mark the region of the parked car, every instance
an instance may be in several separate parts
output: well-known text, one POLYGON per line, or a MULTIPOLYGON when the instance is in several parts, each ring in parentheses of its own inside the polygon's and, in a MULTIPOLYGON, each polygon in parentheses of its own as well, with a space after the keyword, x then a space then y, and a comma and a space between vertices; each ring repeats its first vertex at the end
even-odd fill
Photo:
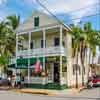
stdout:
POLYGON ((9 80, 8 79, 4 79, 0 77, 0 86, 8 86, 9 84, 9 80))
POLYGON ((100 75, 96 75, 96 76, 91 77, 88 82, 88 87, 93 88, 91 87, 100 86, 100 75))

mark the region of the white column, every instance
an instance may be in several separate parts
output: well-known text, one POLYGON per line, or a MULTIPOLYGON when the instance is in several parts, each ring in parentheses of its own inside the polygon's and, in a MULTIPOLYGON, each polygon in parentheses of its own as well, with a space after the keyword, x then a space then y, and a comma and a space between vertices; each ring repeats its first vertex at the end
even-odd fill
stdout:
MULTIPOLYGON (((62 55, 60 54, 60 84, 62 84, 62 55)), ((62 51, 62 24, 60 27, 60 53, 62 51)))
MULTIPOLYGON (((30 57, 28 56, 28 83, 30 83, 30 57)), ((29 41, 29 43, 28 46, 29 44, 28 49, 28 54, 30 53, 30 49, 31 37, 31 33, 30 31, 28 35, 29 39, 28 37, 29 41)))
POLYGON ((45 43, 46 39, 46 32, 44 28, 43 30, 43 47, 44 51, 42 52, 44 52, 43 59, 43 69, 45 72, 45 54, 46 42, 45 43))
MULTIPOLYGON (((17 60, 18 48, 18 34, 16 32, 16 62, 15 67, 17 68, 17 60)), ((17 73, 17 69, 16 68, 15 71, 15 75, 17 73)))
POLYGON ((73 61, 72 56, 72 38, 70 34, 68 32, 66 36, 66 40, 67 52, 67 74, 66 79, 67 77, 67 83, 68 87, 74 86, 73 85, 75 80, 73 78, 73 66, 72 68, 73 64, 72 59, 73 61))

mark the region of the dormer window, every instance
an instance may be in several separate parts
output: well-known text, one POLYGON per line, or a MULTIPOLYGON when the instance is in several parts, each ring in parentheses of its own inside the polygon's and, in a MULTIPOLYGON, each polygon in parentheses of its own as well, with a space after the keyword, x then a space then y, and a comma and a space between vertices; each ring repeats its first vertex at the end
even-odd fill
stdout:
POLYGON ((39 17, 34 17, 34 27, 39 27, 39 17))

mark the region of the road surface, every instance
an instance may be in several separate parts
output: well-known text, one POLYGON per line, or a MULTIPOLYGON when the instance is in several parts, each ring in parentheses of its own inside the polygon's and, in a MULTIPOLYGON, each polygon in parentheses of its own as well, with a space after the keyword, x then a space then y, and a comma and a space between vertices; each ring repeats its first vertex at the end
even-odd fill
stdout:
POLYGON ((0 100, 100 100, 100 88, 93 88, 95 89, 91 89, 87 90, 87 89, 79 93, 74 95, 75 94, 71 95, 65 95, 53 96, 41 95, 37 94, 39 95, 28 94, 24 94, 15 92, 7 91, 0 91, 0 100))

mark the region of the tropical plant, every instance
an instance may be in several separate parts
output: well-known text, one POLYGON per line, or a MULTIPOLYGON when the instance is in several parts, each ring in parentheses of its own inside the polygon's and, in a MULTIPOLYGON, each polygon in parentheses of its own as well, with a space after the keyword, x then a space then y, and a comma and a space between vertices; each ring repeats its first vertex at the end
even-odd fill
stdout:
POLYGON ((10 15, 12 16, 8 16, 7 19, 6 24, 8 24, 12 29, 13 30, 17 30, 15 29, 19 26, 20 22, 20 16, 14 15, 10 15))
POLYGON ((72 39, 72 57, 75 58, 76 58, 76 62, 75 66, 72 67, 75 67, 76 81, 76 88, 78 88, 78 65, 79 55, 80 41, 80 35, 82 30, 80 30, 82 29, 77 26, 73 25, 72 28, 72 33, 71 31, 72 39))
POLYGON ((5 67, 5 63, 7 66, 8 61, 6 60, 10 59, 8 58, 15 55, 16 41, 16 35, 14 31, 15 31, 15 30, 18 26, 20 22, 20 17, 15 15, 11 16, 8 16, 6 20, 1 22, 0 23, 0 58, 1 61, 0 62, 0 66, 1 66, 5 67), (3 60, 1 60, 1 59, 5 59, 3 60))
POLYGON ((86 51, 89 52, 88 57, 89 55, 88 59, 89 57, 88 64, 88 74, 87 79, 89 76, 90 68, 91 58, 92 55, 92 64, 93 66, 94 58, 96 55, 96 48, 99 44, 100 46, 100 36, 99 32, 98 32, 94 30, 93 31, 92 24, 89 22, 88 22, 84 24, 84 30, 85 36, 86 50, 90 49, 88 50, 90 51, 86 51))

